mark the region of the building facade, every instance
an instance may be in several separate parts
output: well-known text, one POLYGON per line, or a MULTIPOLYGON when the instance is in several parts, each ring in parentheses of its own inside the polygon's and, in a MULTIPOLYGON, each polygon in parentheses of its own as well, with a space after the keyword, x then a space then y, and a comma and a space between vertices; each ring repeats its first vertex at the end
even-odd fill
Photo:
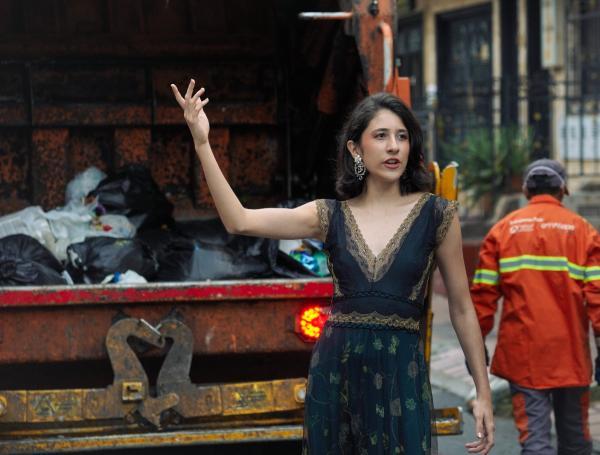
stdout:
POLYGON ((596 180, 600 173, 600 0, 398 0, 398 55, 401 74, 411 77, 415 110, 428 127, 431 157, 443 161, 448 160, 439 144, 462 137, 471 129, 518 125, 530 128, 534 136, 532 158, 551 157, 565 161, 571 177, 596 180))

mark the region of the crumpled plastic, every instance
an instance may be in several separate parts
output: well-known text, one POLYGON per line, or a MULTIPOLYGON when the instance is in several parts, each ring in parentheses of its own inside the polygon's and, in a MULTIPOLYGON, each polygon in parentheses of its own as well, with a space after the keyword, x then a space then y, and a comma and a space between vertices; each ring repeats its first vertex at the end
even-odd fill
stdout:
POLYGON ((76 175, 67 185, 65 193, 65 203, 66 207, 84 206, 87 195, 96 188, 101 181, 107 177, 105 173, 93 165, 82 172, 76 175))
POLYGON ((147 280, 142 276, 135 272, 131 270, 127 270, 125 273, 117 272, 113 274, 109 275, 102 280, 101 284, 107 284, 111 283, 118 284, 140 284, 147 283, 147 280))
POLYGON ((96 188, 88 194, 88 200, 95 200, 98 209, 110 214, 125 215, 138 230, 172 224, 173 205, 168 201, 152 177, 150 172, 145 166, 137 164, 130 164, 121 169, 116 173, 102 180, 96 188))
POLYGON ((140 239, 119 239, 108 237, 91 237, 82 242, 70 245, 67 250, 68 260, 67 269, 75 282, 89 284, 102 282, 106 276, 119 272, 124 273, 128 270, 134 271, 148 280, 154 277, 158 270, 158 264, 154 251, 140 239))
POLYGON ((62 269, 60 264, 52 254, 39 242, 34 238, 21 233, 0 238, 0 285, 5 286, 30 285, 62 285, 67 283, 61 275, 62 269))

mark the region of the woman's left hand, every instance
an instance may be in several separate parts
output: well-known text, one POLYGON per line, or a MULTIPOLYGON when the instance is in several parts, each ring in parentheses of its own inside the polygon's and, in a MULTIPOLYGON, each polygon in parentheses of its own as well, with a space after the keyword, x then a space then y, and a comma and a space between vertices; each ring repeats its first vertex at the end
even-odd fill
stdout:
POLYGON ((479 398, 473 401, 473 415, 475 419, 476 439, 475 441, 465 444, 468 453, 476 453, 486 455, 489 453, 494 445, 494 433, 495 429, 492 404, 490 399, 479 399, 479 398))

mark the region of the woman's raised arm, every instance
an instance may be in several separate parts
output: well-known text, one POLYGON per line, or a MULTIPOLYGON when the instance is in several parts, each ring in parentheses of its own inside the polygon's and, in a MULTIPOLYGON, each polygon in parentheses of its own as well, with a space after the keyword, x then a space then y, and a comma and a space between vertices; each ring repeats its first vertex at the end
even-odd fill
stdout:
POLYGON ((316 203, 313 201, 294 209, 272 208, 252 210, 244 208, 237 197, 220 169, 209 144, 209 136, 210 124, 203 107, 209 102, 208 98, 201 99, 205 91, 202 87, 194 94, 195 81, 192 78, 183 97, 175 84, 171 84, 175 99, 183 110, 185 119, 193 138, 195 150, 200 160, 209 189, 219 215, 227 230, 231 233, 282 239, 306 238, 311 237, 324 240, 319 225, 316 203))

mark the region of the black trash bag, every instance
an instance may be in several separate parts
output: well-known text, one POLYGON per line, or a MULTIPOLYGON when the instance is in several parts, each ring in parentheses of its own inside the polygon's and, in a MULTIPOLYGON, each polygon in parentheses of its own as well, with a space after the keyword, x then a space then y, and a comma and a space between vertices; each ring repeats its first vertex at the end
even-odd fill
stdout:
POLYGON ((218 246, 225 246, 238 255, 242 255, 259 259, 266 263, 268 263, 265 253, 266 244, 269 240, 265 238, 232 234, 228 233, 220 218, 213 218, 214 219, 188 221, 176 223, 176 231, 184 237, 197 241, 203 244, 218 246))
POLYGON ((228 233, 220 218, 210 218, 212 219, 200 220, 194 220, 179 222, 176 223, 175 231, 182 236, 189 239, 201 241, 201 243, 218 246, 225 246, 230 244, 236 236, 228 233))
MULTIPOLYGON (((318 275, 313 273, 297 261, 279 250, 279 240, 256 237, 228 234, 220 219, 215 219, 177 223, 177 230, 183 237, 192 239, 203 244, 225 247, 237 256, 252 259, 267 265, 268 269, 263 276, 276 276, 290 278, 304 278, 318 275)), ((288 200, 280 203, 277 207, 286 208, 293 208, 305 203, 305 200, 288 200)))
POLYGON ((156 278, 157 281, 174 281, 178 282, 229 279, 239 279, 255 277, 264 277, 269 271, 268 265, 262 260, 239 254, 225 246, 212 245, 189 239, 181 238, 170 243, 160 263, 160 269, 156 278))
POLYGON ((70 245, 67 249, 68 262, 67 269, 76 283, 101 283, 107 276, 117 272, 124 273, 128 270, 132 270, 150 281, 156 274, 158 270, 158 263, 154 251, 139 239, 123 239, 108 237, 92 237, 86 239, 82 242, 70 245))
POLYGON ((168 201, 153 179, 149 170, 145 166, 137 164, 130 164, 120 169, 117 173, 102 180, 94 190, 89 193, 87 197, 97 197, 100 207, 110 214, 125 215, 138 230, 172 224, 173 205, 168 201))
POLYGON ((169 246, 172 242, 182 239, 188 239, 178 230, 177 223, 172 227, 150 228, 137 233, 135 237, 141 240, 155 252, 159 265, 163 260, 163 259, 168 252, 169 246))
POLYGON ((38 240, 23 234, 15 234, 0 239, 0 285, 5 286, 32 285, 63 285, 67 283, 61 275, 62 268, 58 260, 38 240))

